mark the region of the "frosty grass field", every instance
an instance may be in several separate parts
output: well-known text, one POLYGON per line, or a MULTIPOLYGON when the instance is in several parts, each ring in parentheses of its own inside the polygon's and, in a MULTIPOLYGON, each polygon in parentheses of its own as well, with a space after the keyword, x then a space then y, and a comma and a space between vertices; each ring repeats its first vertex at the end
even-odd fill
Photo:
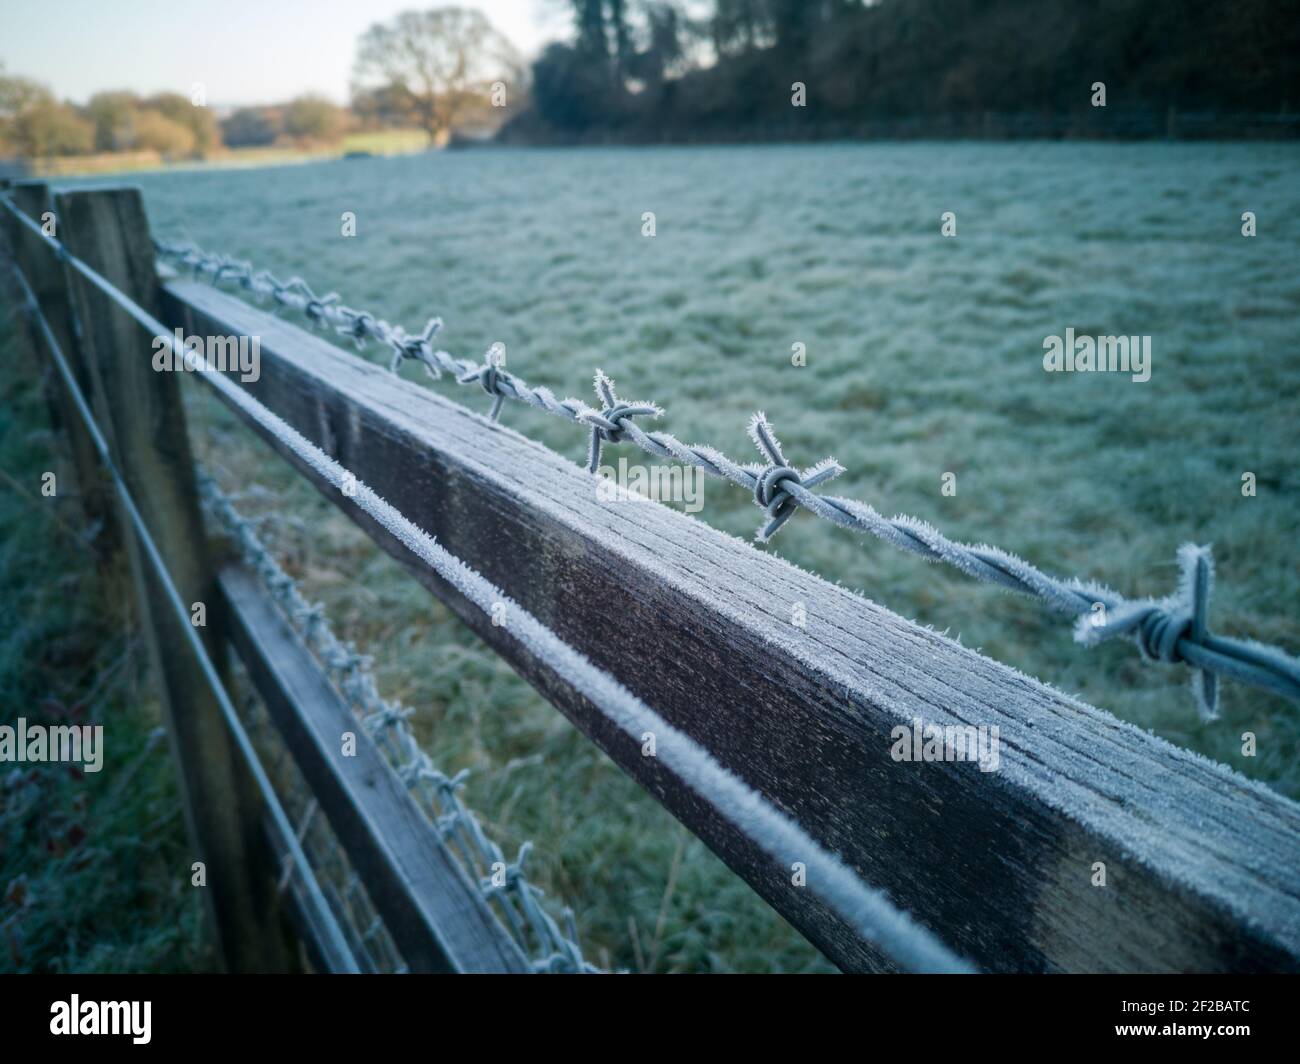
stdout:
MULTIPOLYGON (((659 401, 674 434, 756 461, 744 429, 751 412, 765 409, 797 466, 834 454, 849 470, 831 490, 930 521, 954 537, 1000 545, 1055 573, 1097 578, 1128 594, 1166 594, 1176 582, 1175 549, 1187 539, 1214 544, 1219 579, 1210 623, 1221 632, 1300 649, 1295 529, 1300 525, 1297 320, 1300 315, 1300 148, 1290 145, 1020 143, 446 153, 246 171, 139 174, 155 234, 234 254, 415 329, 432 313, 444 317, 443 346, 472 359, 500 340, 515 374, 589 401, 596 367, 613 374, 624 398, 659 401), (1151 335, 1152 377, 1043 373, 1043 339, 1072 327, 1076 333, 1151 335), (341 212, 357 213, 357 237, 340 237, 341 212), (956 212, 957 238, 940 237, 942 212, 956 212), (1240 235, 1244 210, 1258 215, 1258 237, 1240 235), (1241 496, 1243 472, 1256 473, 1258 497, 1241 496), (957 495, 940 495, 943 473, 956 473, 957 495), (791 366, 793 343, 806 344, 807 366, 791 366), (657 236, 642 236, 644 211, 655 212, 657 236)), ((466 795, 509 853, 526 837, 538 842, 529 869, 550 894, 574 906, 587 952, 599 963, 648 970, 812 970, 826 963, 438 604, 187 381, 202 454, 228 490, 253 491, 244 508, 289 515, 267 531, 283 561, 327 607, 341 634, 373 656, 384 692, 410 705, 435 760, 447 770, 474 769, 466 795)), ((799 514, 767 549, 1159 734, 1300 798, 1300 713, 1285 702, 1228 683, 1221 721, 1199 724, 1182 669, 1143 663, 1127 640, 1088 650, 1073 644, 1069 623, 1019 599, 799 514), (1259 757, 1240 755, 1245 730, 1258 735, 1259 757)), ((709 480, 698 519, 750 538, 760 513, 739 489, 709 480)), ((582 462, 583 432, 510 403, 503 421, 582 462)), ((445 382, 431 387, 486 412, 486 396, 445 382)), ((626 444, 605 459, 646 460, 626 444)))

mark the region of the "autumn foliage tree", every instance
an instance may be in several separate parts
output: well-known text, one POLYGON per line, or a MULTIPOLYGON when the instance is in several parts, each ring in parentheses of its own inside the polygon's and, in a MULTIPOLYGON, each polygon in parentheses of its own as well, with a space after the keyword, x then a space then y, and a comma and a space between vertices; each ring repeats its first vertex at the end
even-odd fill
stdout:
POLYGON ((342 137, 348 119, 344 110, 323 96, 308 94, 293 99, 284 109, 283 122, 284 133, 300 142, 321 143, 334 143, 342 137))
POLYGON ((59 101, 47 87, 27 78, 7 76, 0 69, 0 156, 12 154, 26 159, 90 152, 94 143, 94 126, 69 105, 59 101))
POLYGON ((86 154, 91 152, 152 151, 168 158, 204 156, 220 146, 220 131, 211 110, 178 93, 162 93, 146 98, 125 90, 97 92, 80 108, 57 99, 48 87, 26 78, 5 76, 0 70, 0 156, 10 154, 29 159, 86 154))
POLYGON ((481 116, 491 104, 494 84, 517 89, 524 79, 525 66, 510 42, 496 31, 480 11, 457 7, 445 7, 424 11, 408 11, 368 28, 359 40, 353 72, 353 95, 368 107, 382 101, 390 121, 411 121, 425 130, 436 144, 445 140, 451 131, 466 119, 481 116))

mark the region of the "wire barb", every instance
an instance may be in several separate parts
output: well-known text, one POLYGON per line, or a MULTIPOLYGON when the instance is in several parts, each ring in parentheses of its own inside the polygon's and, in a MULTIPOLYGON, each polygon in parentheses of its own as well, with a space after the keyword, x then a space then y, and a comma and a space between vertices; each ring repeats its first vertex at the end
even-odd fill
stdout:
POLYGON ((494 422, 498 420, 504 400, 512 394, 510 387, 514 378, 502 368, 504 364, 504 356, 500 344, 494 344, 486 352, 483 363, 457 378, 459 384, 468 384, 477 382, 488 395, 493 397, 493 403, 489 413, 489 420, 494 422))
POLYGON ((1208 721, 1218 717, 1218 676, 1214 671, 1196 665, 1197 649, 1202 651, 1213 641, 1208 630, 1208 608, 1213 585, 1213 564, 1211 548, 1188 543, 1178 550, 1180 577, 1178 590, 1166 599, 1125 602, 1113 610, 1102 610, 1081 616, 1077 624, 1076 639, 1089 645, 1122 635, 1132 635, 1144 660, 1188 664, 1192 669, 1194 698, 1201 720, 1208 721))
POLYGON ((799 500, 786 486, 801 487, 806 490, 840 475, 845 470, 831 456, 808 469, 801 475, 787 464, 779 442, 764 413, 759 411, 751 419, 747 432, 760 451, 768 460, 768 466, 758 475, 754 488, 755 503, 766 511, 769 520, 766 525, 760 525, 756 537, 762 542, 768 541, 783 524, 790 519, 800 504, 799 500))
POLYGON ((601 411, 587 410, 580 419, 591 426, 588 457, 588 472, 595 473, 599 467, 603 443, 620 443, 631 423, 629 419, 641 415, 659 417, 663 411, 654 403, 626 403, 617 397, 613 380, 606 375, 603 370, 597 369, 594 379, 594 388, 603 405, 601 411))

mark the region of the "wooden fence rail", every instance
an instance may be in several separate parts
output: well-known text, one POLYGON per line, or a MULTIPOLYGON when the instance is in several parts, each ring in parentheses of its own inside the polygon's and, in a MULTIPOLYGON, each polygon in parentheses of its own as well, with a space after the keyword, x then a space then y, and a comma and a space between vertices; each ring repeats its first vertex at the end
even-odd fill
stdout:
POLYGON ((397 777, 255 576, 239 565, 228 565, 219 574, 226 629, 257 690, 373 902, 412 971, 483 972, 528 972, 529 966, 519 948, 492 915, 476 885, 472 884, 433 826, 412 801, 409 789, 397 777), (339 757, 341 736, 350 733, 355 744, 355 756, 339 757))
MULTIPOLYGON (((259 337, 260 378, 241 386, 638 697, 964 956, 989 971, 1300 970, 1300 806, 1262 787, 928 631, 861 597, 664 507, 601 501, 593 478, 565 457, 204 283, 173 279, 160 288, 159 316, 188 334, 259 337), (967 761, 901 762, 894 757, 898 732, 915 724, 998 729, 1000 762, 994 772, 967 761), (796 604, 807 623, 791 623, 796 604)), ((398 943, 430 968, 516 970, 517 962, 439 853, 436 837, 413 822, 376 764, 358 771, 338 757, 339 713, 243 575, 221 574, 233 640, 398 943)), ((890 970, 889 962, 796 880, 797 854, 776 862, 702 790, 689 787, 615 725, 606 709, 552 672, 506 624, 498 626, 311 468, 250 420, 256 431, 434 594, 830 958, 845 970, 890 970)), ((118 323, 116 358, 148 361, 151 336, 118 323)), ((130 420, 133 397, 118 388, 115 420, 130 420)), ((60 197, 55 208, 78 221, 77 200, 60 197)), ((75 193, 106 205, 127 192, 75 193)))

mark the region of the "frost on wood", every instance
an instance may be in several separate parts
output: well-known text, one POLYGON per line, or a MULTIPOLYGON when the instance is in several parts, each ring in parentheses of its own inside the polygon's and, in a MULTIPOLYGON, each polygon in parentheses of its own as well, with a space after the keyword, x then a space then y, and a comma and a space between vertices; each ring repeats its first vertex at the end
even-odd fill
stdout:
MULTIPOLYGON (((909 971, 973 972, 973 967, 946 948, 928 931, 892 904, 882 892, 866 886, 836 857, 725 768, 693 740, 676 729, 605 672, 597 668, 486 579, 447 551, 358 479, 351 500, 489 617, 496 603, 505 603, 512 619, 511 631, 530 652, 586 697, 635 742, 648 731, 657 735, 659 759, 779 864, 802 861, 808 868, 808 888, 868 940, 909 971)), ((219 373, 212 372, 187 353, 205 380, 325 481, 340 490, 354 475, 219 373)))

